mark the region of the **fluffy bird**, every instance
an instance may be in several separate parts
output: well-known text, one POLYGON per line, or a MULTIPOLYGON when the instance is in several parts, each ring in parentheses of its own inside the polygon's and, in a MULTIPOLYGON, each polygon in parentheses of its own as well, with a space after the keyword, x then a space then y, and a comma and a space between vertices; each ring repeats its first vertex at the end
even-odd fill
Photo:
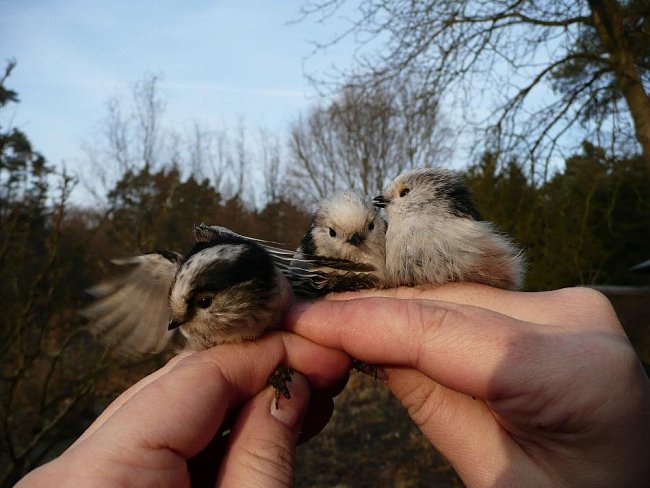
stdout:
POLYGON ((522 285, 525 266, 521 252, 510 240, 499 233, 491 223, 484 221, 474 204, 469 190, 456 173, 442 169, 426 168, 408 171, 401 174, 392 182, 384 193, 374 198, 373 205, 385 209, 387 215, 385 287, 411 286, 423 284, 437 284, 456 281, 475 282, 506 289, 519 289, 522 285))
POLYGON ((197 242, 186 255, 168 251, 156 252, 114 261, 121 265, 132 265, 132 270, 120 277, 100 284, 88 291, 98 299, 81 313, 91 320, 91 327, 104 341, 115 345, 120 353, 127 356, 134 356, 161 351, 174 335, 171 331, 177 328, 185 339, 185 348, 192 350, 203 350, 219 344, 255 339, 265 331, 279 325, 291 304, 293 294, 288 281, 276 266, 269 252, 253 240, 238 235, 222 227, 196 226, 194 234, 197 242))
MULTIPOLYGON (((295 283, 294 290, 297 296, 306 297, 317 297, 329 293, 381 287, 385 280, 385 246, 386 224, 372 204, 354 190, 335 192, 331 197, 320 201, 313 215, 309 229, 301 241, 290 267, 290 282, 295 283), (309 274, 304 278, 299 270, 304 270, 309 274)), ((353 365, 355 369, 371 376, 377 377, 377 367, 353 358, 353 365)))
POLYGON ((302 239, 290 263, 288 277, 294 286, 294 290, 298 296, 312 297, 321 296, 330 292, 380 287, 384 281, 385 267, 385 245, 386 223, 379 215, 372 203, 353 190, 335 192, 331 197, 319 202, 312 217, 310 227, 302 239))

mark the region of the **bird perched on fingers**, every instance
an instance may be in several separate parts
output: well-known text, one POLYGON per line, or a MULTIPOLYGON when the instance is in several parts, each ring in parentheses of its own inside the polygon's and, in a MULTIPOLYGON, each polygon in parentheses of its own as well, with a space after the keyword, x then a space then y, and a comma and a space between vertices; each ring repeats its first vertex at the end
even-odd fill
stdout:
POLYGON ((291 272, 290 281, 295 282, 294 290, 297 296, 315 297, 324 295, 330 292, 344 291, 380 287, 384 280, 385 260, 385 243, 386 223, 380 216, 369 200, 365 200, 360 194, 352 190, 336 192, 330 197, 319 202, 313 215, 309 229, 302 239, 291 261, 291 272), (299 279, 304 275, 306 279, 299 279))
POLYGON ((185 339, 185 348, 191 350, 203 350, 218 344, 239 342, 258 338, 264 331, 280 325, 291 303, 293 294, 288 281, 275 265, 269 253, 261 246, 224 228, 211 228, 199 225, 195 230, 196 245, 185 255, 170 251, 155 252, 116 261, 117 264, 133 266, 130 271, 117 279, 103 283, 88 291, 99 299, 83 310, 82 314, 91 320, 91 327, 104 341, 115 345, 119 353, 126 356, 134 356, 162 350, 173 336, 172 330, 178 329, 185 339))
POLYGON ((375 206, 385 209, 387 215, 385 287, 411 286, 423 284, 438 284, 454 281, 464 281, 481 283, 500 288, 516 290, 522 286, 525 266, 521 251, 507 238, 500 234, 492 224, 483 220, 475 206, 469 190, 456 173, 445 169, 425 168, 405 172, 396 177, 383 194, 374 198, 373 202, 375 206))
MULTIPOLYGON (((358 193, 352 190, 335 192, 331 197, 323 200, 317 205, 309 229, 302 239, 291 263, 293 277, 289 280, 296 283, 294 290, 297 296, 316 297, 329 293, 381 287, 385 279, 385 244, 386 224, 370 201, 365 199, 358 193), (301 268, 310 274, 304 280, 296 280, 300 275, 301 268)), ((354 358, 352 367, 371 376, 377 377, 377 367, 354 358)))

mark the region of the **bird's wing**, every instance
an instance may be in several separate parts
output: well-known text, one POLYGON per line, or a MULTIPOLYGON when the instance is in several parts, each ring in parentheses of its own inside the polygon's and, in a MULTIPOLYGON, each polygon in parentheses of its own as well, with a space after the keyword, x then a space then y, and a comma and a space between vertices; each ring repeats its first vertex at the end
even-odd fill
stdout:
POLYGON ((256 243, 266 250, 272 258, 277 268, 285 275, 297 297, 312 298, 323 296, 331 292, 348 291, 379 287, 379 281, 375 273, 375 267, 369 264, 355 262, 343 259, 322 257, 291 250, 284 244, 240 235, 224 227, 199 224, 194 226, 194 235, 197 242, 208 242, 223 235, 233 235, 256 243))
POLYGON ((285 275, 290 283, 296 296, 306 298, 315 298, 334 292, 351 291, 378 287, 380 283, 374 266, 366 263, 359 263, 343 259, 322 257, 306 254, 299 251, 292 254, 291 259, 272 250, 268 250, 277 266, 285 275))
POLYGON ((168 293, 181 258, 180 254, 174 252, 166 251, 140 255, 123 259, 113 260, 115 264, 132 267, 129 271, 113 279, 100 283, 87 291, 98 299, 80 312, 82 315, 91 320, 90 327, 94 334, 104 342, 115 347, 116 351, 123 356, 134 357, 148 353, 154 353, 162 351, 174 334, 166 329, 170 319, 168 304, 168 293))
POLYGON ((195 224, 193 231, 196 242, 209 242, 225 234, 238 237, 250 241, 257 243, 263 246, 286 246, 285 244, 241 235, 225 227, 219 226, 212 226, 201 223, 202 224, 195 224))
POLYGON ((380 286, 380 282, 376 274, 365 271, 343 270, 327 267, 309 270, 293 266, 278 266, 288 280, 291 285, 295 295, 300 298, 315 298, 320 297, 332 292, 354 291, 363 289, 376 288, 380 286))

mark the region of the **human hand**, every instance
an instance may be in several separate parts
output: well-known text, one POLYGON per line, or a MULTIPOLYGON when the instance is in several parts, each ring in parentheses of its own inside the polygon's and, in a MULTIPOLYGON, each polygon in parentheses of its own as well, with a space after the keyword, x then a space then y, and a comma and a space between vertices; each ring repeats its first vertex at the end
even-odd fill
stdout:
POLYGON ((650 480, 650 458, 647 453, 647 443, 650 438, 650 384, 607 299, 593 290, 578 288, 539 293, 510 292, 475 284, 461 283, 434 287, 406 288, 341 294, 330 300, 301 304, 291 311, 286 328, 327 347, 341 348, 355 358, 380 366, 386 383, 433 445, 445 456, 468 486, 639 486, 650 480))
POLYGON ((166 486, 214 485, 214 479, 227 486, 291 486, 293 478, 293 458, 301 427, 307 437, 320 431, 328 421, 333 407, 331 396, 337 393, 350 368, 350 360, 344 353, 317 345, 296 335, 276 331, 264 336, 256 342, 221 346, 197 353, 179 355, 161 369, 140 381, 115 400, 75 443, 63 455, 31 473, 20 482, 19 486, 166 486), (266 387, 267 379, 281 363, 297 370, 290 384, 291 399, 282 398, 276 410, 273 390, 266 387), (229 427, 229 420, 233 421, 230 434, 225 437, 219 434, 229 427))

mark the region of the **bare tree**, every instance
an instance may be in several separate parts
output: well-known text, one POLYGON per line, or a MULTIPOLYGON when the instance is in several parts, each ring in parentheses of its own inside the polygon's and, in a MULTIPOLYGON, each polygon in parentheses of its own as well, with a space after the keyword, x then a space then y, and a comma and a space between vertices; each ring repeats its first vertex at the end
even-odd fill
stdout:
POLYGON ((214 138, 216 146, 214 154, 210 159, 210 167, 212 172, 212 176, 215 186, 218 190, 223 191, 227 173, 232 164, 229 146, 229 142, 226 130, 219 130, 214 133, 214 138))
POLYGON ((132 85, 131 100, 113 97, 106 103, 106 113, 96 141, 85 148, 93 173, 85 178, 86 187, 100 202, 105 203, 105 197, 126 174, 133 175, 143 173, 157 173, 160 169, 172 167, 184 176, 192 176, 198 180, 208 177, 217 191, 226 199, 238 198, 241 202, 252 208, 258 199, 276 199, 281 177, 280 145, 261 129, 259 139, 251 136, 251 131, 241 119, 236 127, 207 128, 195 122, 188 129, 163 126, 166 101, 160 95, 160 77, 149 75, 132 85), (264 193, 259 189, 262 182, 264 186, 264 193))
POLYGON ((209 131, 205 130, 195 121, 188 137, 188 166, 191 173, 195 178, 199 179, 204 175, 207 168, 214 166, 214 158, 212 146, 213 144, 213 134, 209 131))
POLYGON ((139 150, 139 156, 143 164, 151 166, 159 161, 160 149, 161 121, 165 108, 165 102, 160 98, 158 85, 159 81, 159 77, 155 75, 149 75, 134 84, 133 91, 134 113, 137 126, 137 136, 135 140, 139 150))
POLYGON ((232 158, 233 166, 232 164, 231 170, 234 175, 235 185, 235 194, 241 198, 245 196, 247 187, 246 182, 250 175, 248 173, 250 166, 250 154, 247 143, 247 134, 244 121, 240 120, 237 130, 236 138, 234 144, 234 158, 232 158))
POLYGON ((133 159, 131 153, 131 147, 128 121, 123 113, 123 108, 116 98, 112 98, 107 101, 106 107, 107 111, 105 123, 105 133, 108 153, 110 157, 117 165, 118 169, 121 173, 133 168, 133 159))
MULTIPOLYGON (((376 51, 357 56, 363 74, 354 78, 360 86, 377 78, 386 79, 408 78, 415 75, 426 81, 422 95, 439 97, 442 90, 452 88, 467 111, 467 119, 487 133, 488 148, 498 152, 513 152, 527 157, 531 164, 531 177, 536 173, 535 161, 542 159, 546 163, 573 139, 578 142, 575 131, 602 137, 609 133, 620 138, 629 115, 650 176, 650 103, 647 92, 649 77, 649 30, 650 8, 645 0, 591 0, 584 2, 561 0, 421 0, 358 0, 358 16, 353 18, 348 33, 367 43, 374 39, 382 46, 376 51), (493 103, 487 116, 475 113, 479 97, 490 99, 493 103)), ((306 3, 302 10, 305 15, 318 15, 324 20, 336 13, 347 0, 314 0, 306 3)), ((345 34, 329 42, 338 42, 345 34)))
POLYGON ((162 141, 165 135, 162 126, 165 104, 159 93, 160 78, 155 75, 147 75, 141 80, 134 83, 131 90, 131 104, 127 104, 123 98, 111 97, 106 104, 106 113, 96 141, 85 144, 85 150, 93 174, 85 178, 85 186, 100 202, 107 190, 113 187, 116 181, 128 171, 136 171, 146 166, 154 168, 172 160, 168 154, 163 154, 164 147, 162 141))
POLYGON ((387 182, 405 169, 417 166, 429 166, 438 164, 450 155, 450 149, 445 144, 448 134, 440 120, 436 99, 419 97, 413 82, 402 84, 399 89, 385 83, 376 83, 369 87, 345 86, 330 105, 315 107, 306 118, 300 118, 292 127, 290 139, 290 149, 292 160, 291 172, 293 184, 307 201, 322 198, 339 188, 356 188, 366 193, 379 192, 387 182))
POLYGON ((259 128, 259 140, 260 144, 259 155, 259 162, 262 168, 265 197, 267 203, 275 203, 282 199, 282 194, 285 189, 284 183, 286 179, 285 168, 282 161, 282 147, 279 140, 271 136, 266 129, 259 128))

